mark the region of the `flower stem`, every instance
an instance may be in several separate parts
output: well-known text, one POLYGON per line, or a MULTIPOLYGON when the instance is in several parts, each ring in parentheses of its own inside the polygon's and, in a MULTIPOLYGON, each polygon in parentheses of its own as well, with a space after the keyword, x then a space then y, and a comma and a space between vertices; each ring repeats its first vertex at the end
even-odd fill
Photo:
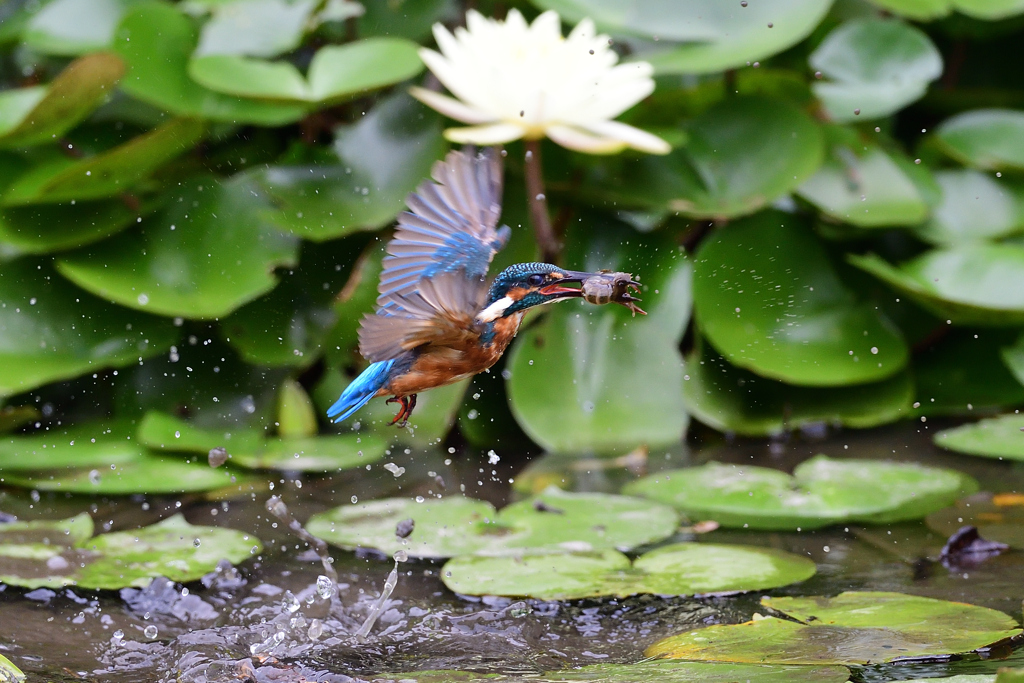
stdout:
POLYGON ((546 262, 553 262, 557 260, 561 251, 561 246, 554 234, 548 211, 543 179, 540 140, 525 140, 526 153, 525 158, 525 176, 528 204, 537 242, 542 252, 542 259, 546 262))

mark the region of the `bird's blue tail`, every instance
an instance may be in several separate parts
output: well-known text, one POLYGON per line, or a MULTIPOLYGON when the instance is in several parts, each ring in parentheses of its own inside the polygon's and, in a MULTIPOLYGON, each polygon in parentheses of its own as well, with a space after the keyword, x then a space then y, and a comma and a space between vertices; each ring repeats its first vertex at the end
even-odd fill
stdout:
POLYGON ((396 360, 388 360, 373 363, 349 384, 340 397, 327 411, 327 415, 336 423, 345 420, 367 403, 387 381, 389 373, 396 360))

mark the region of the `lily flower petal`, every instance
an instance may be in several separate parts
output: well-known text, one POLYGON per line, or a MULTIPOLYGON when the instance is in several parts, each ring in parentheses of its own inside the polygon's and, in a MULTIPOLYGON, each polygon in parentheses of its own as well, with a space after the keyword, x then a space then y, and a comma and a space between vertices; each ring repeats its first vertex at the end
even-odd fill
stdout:
POLYGON ((521 126, 505 123, 495 123, 495 124, 446 129, 443 134, 450 141, 462 144, 473 144, 482 146, 502 144, 523 138, 527 131, 521 126))
POLYGON ((616 121, 601 121, 580 126, 584 129, 596 135, 603 136, 617 140, 634 149, 648 153, 661 155, 668 154, 672 149, 671 145, 659 137, 635 127, 616 121))
POLYGON ((558 144, 571 150, 592 154, 613 154, 622 151, 627 145, 622 141, 592 134, 575 127, 563 125, 551 125, 546 129, 547 136, 558 144))
POLYGON ((420 87, 414 86, 409 88, 410 95, 435 110, 453 119, 470 124, 480 124, 493 123, 497 121, 492 117, 451 97, 420 87))

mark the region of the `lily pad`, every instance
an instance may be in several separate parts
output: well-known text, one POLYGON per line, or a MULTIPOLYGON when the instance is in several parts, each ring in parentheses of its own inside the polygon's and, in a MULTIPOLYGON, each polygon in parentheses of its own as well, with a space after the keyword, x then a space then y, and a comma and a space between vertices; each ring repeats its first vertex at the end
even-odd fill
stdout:
POLYGON ((172 452, 206 454, 213 448, 224 448, 229 452, 257 450, 263 445, 264 437, 261 432, 251 428, 223 429, 200 428, 192 423, 165 413, 151 411, 146 413, 138 426, 136 436, 139 443, 151 449, 172 452))
POLYGON ((132 439, 133 426, 127 422, 100 422, 79 424, 69 428, 52 427, 47 431, 37 431, 28 435, 10 435, 0 438, 0 470, 5 472, 73 468, 100 468, 111 465, 123 464, 143 458, 145 453, 141 443, 132 439))
POLYGON ((824 164, 817 173, 799 187, 797 194, 832 218, 863 228, 918 225, 928 217, 929 208, 924 186, 933 182, 920 167, 914 167, 896 154, 875 146, 835 144, 824 164))
MULTIPOLYGON (((712 662, 685 662, 657 660, 640 662, 633 664, 596 664, 565 671, 553 671, 545 673, 538 679, 539 683, 558 683, 574 681, 590 681, 597 683, 719 683, 847 683, 850 671, 843 666, 790 666, 722 663, 712 662)), ((948 680, 943 683, 958 683, 948 680)))
POLYGON ((310 518, 306 529, 334 545, 348 549, 368 546, 389 554, 404 549, 413 557, 438 558, 466 555, 520 555, 524 553, 594 552, 615 548, 624 551, 668 537, 674 532, 678 523, 678 515, 669 507, 640 499, 606 494, 566 493, 554 487, 535 498, 512 504, 498 512, 487 502, 456 496, 416 502, 403 498, 376 500, 338 507, 310 518), (414 530, 404 540, 396 535, 396 525, 406 519, 415 520, 414 530))
MULTIPOLYGON (((1024 1, 1020 0, 872 0, 873 4, 906 17, 919 20, 929 20, 943 17, 955 10, 972 18, 991 21, 1011 17, 1024 12, 1024 1)), ((948 683, 959 683, 950 678, 948 683)))
POLYGON ((301 119, 307 112, 307 105, 242 99, 213 91, 193 81, 187 73, 188 61, 197 43, 198 33, 191 20, 170 4, 152 1, 143 1, 135 3, 127 12, 118 29, 113 48, 128 64, 128 72, 121 84, 121 89, 134 98, 181 116, 190 116, 216 121, 274 126, 290 123, 301 119))
POLYGON ((214 570, 223 559, 236 564, 261 551, 262 545, 257 538, 236 530, 190 525, 180 513, 147 528, 92 536, 94 524, 87 513, 70 519, 57 521, 14 522, 0 526, 0 583, 28 588, 74 586, 89 589, 117 589, 131 586, 144 587, 160 575, 177 582, 193 581, 214 570))
POLYGON ((779 550, 748 546, 695 543, 680 543, 666 546, 642 555, 632 562, 624 555, 613 550, 596 553, 530 554, 513 557, 485 557, 459 556, 446 563, 441 575, 446 586, 458 594, 521 596, 545 600, 568 600, 605 596, 622 597, 642 593, 665 595, 686 595, 761 590, 792 584, 809 578, 815 574, 815 564, 811 560, 779 550))
POLYGON ((183 183, 164 211, 144 222, 139 230, 118 238, 115 243, 103 243, 65 256, 57 262, 58 271, 81 287, 128 307, 170 316, 193 318, 219 318, 270 290, 278 283, 272 269, 280 266, 295 266, 298 246, 294 238, 281 234, 260 217, 258 198, 244 178, 221 183, 211 178, 200 177, 183 183))
POLYGON ((694 314, 705 337, 733 364, 765 377, 803 386, 838 386, 874 382, 890 377, 907 365, 909 352, 900 332, 878 313, 874 304, 858 302, 853 292, 842 283, 813 232, 791 215, 769 212, 732 224, 706 239, 697 253, 694 266, 694 314))
POLYGON ((279 228, 314 241, 325 241, 363 230, 375 230, 390 223, 403 208, 406 195, 428 176, 434 161, 443 156, 447 147, 442 135, 441 120, 405 94, 398 94, 381 101, 360 122, 337 129, 335 147, 339 160, 338 165, 298 166, 271 166, 252 171, 251 175, 269 196, 276 209, 266 214, 279 228))
POLYGON ((639 273, 645 286, 642 295, 648 316, 633 318, 625 307, 565 302, 554 308, 543 323, 521 332, 511 351, 505 369, 512 374, 506 384, 512 412, 522 429, 538 444, 550 451, 613 453, 626 452, 641 444, 653 446, 677 443, 687 427, 682 394, 683 360, 677 348, 690 314, 690 267, 682 252, 669 241, 634 239, 624 246, 619 233, 588 225, 589 241, 577 240, 572 263, 588 272, 603 268, 639 273))
POLYGON ((882 381, 838 388, 799 387, 764 378, 729 364, 703 342, 687 360, 687 379, 684 383, 684 396, 687 411, 700 422, 720 431, 749 436, 772 436, 809 426, 824 424, 857 428, 866 428, 894 422, 909 415, 914 395, 914 383, 909 372, 904 371, 882 381))
POLYGON ((0 243, 9 245, 22 254, 40 254, 69 249, 93 243, 120 232, 157 208, 153 201, 145 201, 135 208, 119 198, 84 202, 71 202, 0 209, 0 243))
POLYGON ((861 255, 851 254, 846 258, 850 263, 875 276, 900 293, 909 297, 926 309, 943 319, 948 319, 959 325, 1018 326, 1024 323, 1024 246, 1011 244, 984 244, 965 244, 933 250, 895 266, 873 254, 861 255))
POLYGON ((994 493, 982 492, 957 501, 954 505, 928 515, 926 521, 929 528, 947 538, 965 526, 975 526, 982 538, 1007 544, 1016 549, 1024 549, 1024 495, 1016 493, 994 493))
POLYGON ((827 80, 813 83, 812 88, 832 120, 846 122, 858 119, 875 119, 893 114, 924 95, 929 84, 942 74, 943 64, 941 54, 924 32, 899 20, 868 18, 849 21, 830 32, 810 56, 810 67, 820 72, 827 80))
POLYGON ((301 384, 296 379, 288 378, 280 386, 278 390, 277 421, 278 435, 286 439, 301 438, 306 438, 315 436, 318 430, 316 411, 309 396, 301 384))
POLYGON ((125 71, 124 63, 115 55, 106 53, 96 53, 81 58, 71 63, 47 85, 6 91, 0 94, 0 147, 26 146, 52 141, 79 123, 109 96, 125 71))
POLYGON ((846 521, 880 524, 919 519, 978 489, 973 479, 956 471, 908 463, 866 460, 836 460, 820 454, 800 464, 792 474, 764 467, 730 465, 714 462, 697 467, 659 472, 627 485, 623 493, 642 496, 674 507, 693 519, 711 519, 726 527, 777 530, 818 528, 846 521))
POLYGON ((20 38, 30 49, 46 54, 65 56, 72 56, 84 54, 109 47, 114 37, 115 30, 131 0, 54 0, 47 3, 28 20, 20 38))
POLYGON ((297 49, 310 25, 311 14, 318 3, 314 0, 237 0, 229 2, 219 2, 211 4, 211 16, 203 26, 194 56, 199 57, 210 55, 244 55, 260 57, 271 57, 297 49))
POLYGON ((61 159, 34 167, 15 181, 1 199, 6 207, 39 204, 47 204, 112 197, 129 191, 166 163, 193 147, 206 134, 203 122, 186 119, 175 119, 110 150, 82 160, 61 159))
POLYGON ((717 625, 691 631, 659 641, 645 651, 648 656, 679 659, 779 664, 840 664, 857 665, 876 664, 904 659, 945 655, 969 652, 1021 633, 1015 620, 1002 612, 966 604, 886 592, 846 592, 835 597, 781 598, 763 597, 762 605, 781 612, 802 623, 769 617, 735 625, 717 625))
POLYGON ((936 132, 936 140, 943 151, 966 165, 985 170, 1024 170, 1024 112, 1001 109, 980 109, 959 114, 944 121, 936 132))
POLYGON ((999 179, 978 171, 967 169, 940 171, 934 175, 942 191, 942 201, 935 209, 930 220, 915 231, 923 239, 936 244, 954 244, 996 239, 1021 231, 1024 227, 1024 187, 1015 182, 999 179))
POLYGON ((934 442, 941 447, 966 454, 993 458, 1024 461, 1024 415, 1016 414, 1006 414, 994 418, 984 419, 972 424, 967 424, 940 432, 933 437, 934 442))
POLYGON ((268 61, 229 54, 211 54, 194 58, 189 65, 189 75, 198 83, 214 91, 241 97, 318 104, 334 103, 409 79, 423 70, 424 66, 417 53, 416 44, 401 38, 378 37, 366 39, 344 45, 323 47, 314 55, 305 78, 292 63, 284 61, 268 61))
POLYGON ((166 351, 181 333, 170 322, 149 315, 130 312, 118 306, 110 304, 76 288, 55 273, 49 265, 25 258, 3 264, 0 270, 0 299, 5 305, 0 307, 0 396, 21 393, 54 381, 69 379, 85 373, 137 363, 140 359, 166 351))
POLYGON ((22 683, 26 678, 25 674, 19 669, 8 659, 0 654, 0 683, 22 683))
POLYGON ((1024 386, 1021 382, 1024 377, 1017 369, 1019 346, 1007 346, 1016 334, 1009 330, 953 330, 934 345, 915 355, 913 368, 918 406, 914 413, 924 415, 958 415, 974 417, 999 412, 1013 406, 1024 404, 1024 386))

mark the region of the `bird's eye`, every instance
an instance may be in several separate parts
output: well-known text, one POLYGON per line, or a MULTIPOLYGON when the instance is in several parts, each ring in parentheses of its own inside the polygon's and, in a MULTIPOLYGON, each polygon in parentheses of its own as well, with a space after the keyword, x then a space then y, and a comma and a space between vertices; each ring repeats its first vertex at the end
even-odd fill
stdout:
POLYGON ((527 279, 527 284, 531 286, 535 287, 539 286, 543 284, 545 280, 544 276, 539 274, 531 274, 527 279))

